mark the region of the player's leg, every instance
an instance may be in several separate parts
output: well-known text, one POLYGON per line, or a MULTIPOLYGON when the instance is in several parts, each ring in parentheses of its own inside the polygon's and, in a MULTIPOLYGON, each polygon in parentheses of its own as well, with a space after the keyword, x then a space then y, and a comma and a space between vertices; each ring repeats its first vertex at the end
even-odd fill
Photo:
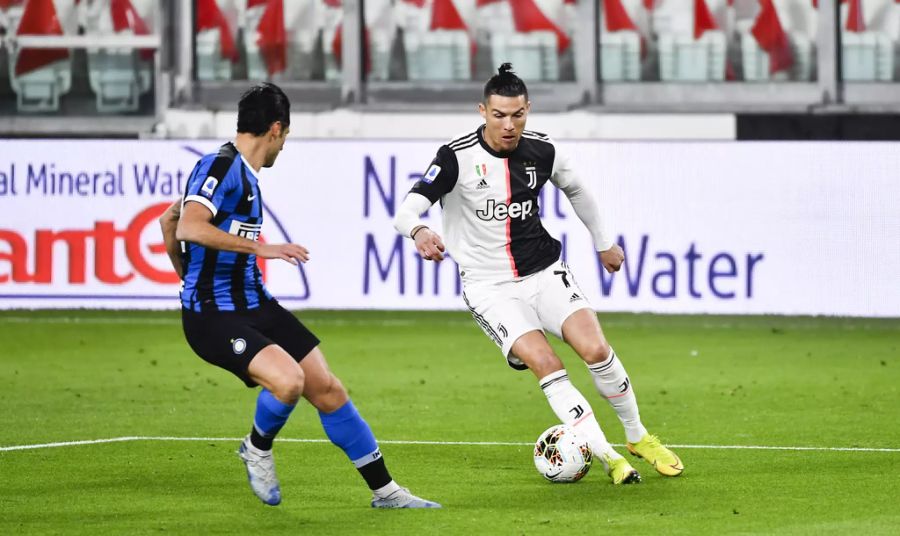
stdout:
POLYGON ((600 324, 593 309, 584 308, 571 314, 563 323, 561 332, 564 339, 586 363, 599 393, 606 398, 617 414, 625 429, 628 451, 646 460, 663 476, 679 476, 683 471, 684 467, 679 457, 661 443, 657 436, 648 433, 641 421, 633 385, 621 361, 605 339, 600 324))
POLYGON ((663 446, 655 436, 650 435, 642 424, 632 384, 621 362, 606 340, 596 315, 566 264, 560 262, 541 273, 540 290, 538 298, 538 309, 541 313, 543 325, 547 329, 567 342, 586 363, 598 392, 607 400, 616 412, 625 429, 628 450, 634 454, 642 456, 653 464, 660 473, 674 477, 684 469, 677 456, 663 446))
POLYGON ((439 504, 416 497, 395 483, 388 472, 373 434, 368 424, 360 415, 339 379, 331 372, 323 355, 318 347, 319 339, 291 313, 275 303, 267 309, 266 334, 281 345, 299 364, 295 363, 303 372, 302 396, 317 408, 324 429, 330 440, 350 458, 376 496, 372 506, 390 508, 440 508, 439 504))
POLYGON ((286 420, 303 389, 303 374, 296 361, 256 329, 262 312, 258 310, 238 312, 210 312, 202 313, 184 310, 182 314, 184 331, 188 344, 205 361, 229 371, 239 378, 249 387, 264 386, 257 400, 253 429, 241 444, 238 453, 245 464, 252 490, 266 504, 275 505, 280 502, 281 496, 271 453, 271 441, 286 420))
POLYGON ((530 369, 539 380, 539 384, 555 414, 565 424, 573 428, 576 432, 587 440, 593 452, 603 463, 614 484, 640 483, 640 475, 625 459, 614 450, 607 440, 594 414, 591 406, 581 393, 572 385, 560 359, 555 354, 541 331, 530 331, 519 337, 511 346, 510 352, 530 369))
POLYGON ((321 422, 326 434, 335 445, 342 449, 359 472, 374 495, 371 506, 382 508, 441 508, 438 503, 419 498, 397 484, 390 475, 371 428, 357 410, 339 379, 331 372, 321 351, 316 347, 300 361, 306 379, 303 395, 318 411, 321 422))
POLYGON ((283 349, 277 345, 270 344, 258 352, 248 364, 247 375, 250 381, 263 387, 257 398, 253 424, 251 431, 241 444, 238 451, 239 457, 244 461, 248 475, 248 480, 255 494, 266 504, 275 505, 281 503, 281 491, 275 470, 272 448, 275 437, 287 421, 303 391, 304 375, 302 370, 294 359, 283 349))
POLYGON ((563 339, 586 363, 598 392, 608 401, 617 414, 624 427, 627 441, 633 443, 641 440, 647 432, 641 421, 635 394, 629 378, 621 362, 606 340, 599 322, 593 309, 585 307, 569 315, 562 324, 561 333, 563 339))
MULTIPOLYGON (((509 365, 519 370, 530 369, 539 380, 539 384, 554 412, 563 423, 574 427, 588 442, 592 450, 605 464, 609 473, 610 466, 607 459, 625 462, 621 465, 630 467, 624 459, 611 448, 594 416, 589 403, 570 382, 562 363, 553 351, 541 330, 541 322, 538 314, 528 299, 536 294, 534 278, 513 283, 467 285, 464 298, 475 320, 487 335, 499 346, 509 365)), ((640 481, 637 472, 632 470, 611 473, 614 483, 626 481, 640 481)))

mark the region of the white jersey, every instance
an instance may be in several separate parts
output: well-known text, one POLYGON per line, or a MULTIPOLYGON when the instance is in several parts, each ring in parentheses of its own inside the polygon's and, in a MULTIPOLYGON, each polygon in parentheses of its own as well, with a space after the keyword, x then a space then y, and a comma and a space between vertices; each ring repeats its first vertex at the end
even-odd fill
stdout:
POLYGON ((555 145, 546 135, 525 130, 516 149, 508 153, 497 153, 483 139, 483 124, 477 130, 456 138, 440 148, 424 176, 411 190, 433 202, 441 201, 443 210, 443 238, 449 253, 459 266, 463 280, 503 280, 526 276, 541 271, 559 259, 562 245, 544 229, 539 216, 539 192, 548 180, 563 189, 576 180, 568 160, 558 152, 555 145))

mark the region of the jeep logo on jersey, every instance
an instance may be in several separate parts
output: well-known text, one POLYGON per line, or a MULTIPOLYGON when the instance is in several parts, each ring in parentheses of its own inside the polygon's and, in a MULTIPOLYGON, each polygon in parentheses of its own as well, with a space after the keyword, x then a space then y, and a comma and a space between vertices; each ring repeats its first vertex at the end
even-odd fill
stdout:
POLYGON ((509 204, 503 203, 498 203, 492 199, 488 199, 484 209, 476 211, 477 218, 485 221, 496 220, 513 219, 518 218, 523 220, 531 215, 534 204, 533 200, 527 200, 523 202, 514 202, 509 204))
POLYGON ((257 240, 261 230, 261 224, 249 224, 241 222, 234 220, 236 221, 232 221, 228 233, 255 241, 257 240))

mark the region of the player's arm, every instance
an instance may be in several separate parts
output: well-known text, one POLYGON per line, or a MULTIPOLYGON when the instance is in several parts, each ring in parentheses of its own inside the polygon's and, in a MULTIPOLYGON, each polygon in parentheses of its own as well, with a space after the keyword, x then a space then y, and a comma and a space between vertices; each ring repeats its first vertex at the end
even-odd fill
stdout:
POLYGON ((561 155, 557 149, 554 161, 553 172, 550 178, 554 185, 561 189, 569 200, 576 214, 590 232, 601 263, 609 274, 618 271, 624 261, 624 253, 621 247, 613 241, 607 231, 598 206, 586 185, 574 170, 567 156, 561 155))
POLYGON ((268 259, 279 258, 296 265, 309 260, 309 253, 307 249, 297 244, 266 244, 228 233, 220 229, 212 224, 213 214, 205 204, 187 199, 182 209, 176 230, 176 236, 177 240, 195 243, 210 249, 256 255, 268 259))
POLYGON ((168 207, 159 219, 159 221, 167 254, 173 266, 175 272, 181 280, 183 278, 183 269, 181 261, 181 247, 176 235, 176 230, 180 216, 181 200, 178 200, 168 207))
POLYGON ((414 185, 410 192, 398 208, 393 222, 396 230, 402 235, 412 238, 421 257, 427 260, 442 261, 445 247, 440 236, 424 224, 420 218, 428 209, 444 195, 452 190, 458 177, 458 163, 454 152, 446 146, 442 146, 421 180, 414 185))

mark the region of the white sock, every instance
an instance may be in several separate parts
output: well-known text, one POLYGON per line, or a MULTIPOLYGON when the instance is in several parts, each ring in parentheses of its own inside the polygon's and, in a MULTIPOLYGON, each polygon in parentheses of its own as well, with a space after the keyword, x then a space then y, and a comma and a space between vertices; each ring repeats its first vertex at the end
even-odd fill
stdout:
POLYGON ((646 428, 642 425, 634 391, 623 365, 616 355, 614 350, 610 349, 610 356, 606 361, 588 366, 598 391, 610 404, 616 412, 625 429, 626 437, 628 442, 634 443, 642 439, 647 433, 646 428))
POLYGON ((384 486, 380 488, 373 490, 373 494, 377 497, 382 499, 388 497, 402 488, 392 479, 391 482, 384 486))
POLYGON ((614 459, 622 457, 612 449, 598 423, 588 402, 583 396, 571 383, 564 369, 545 376, 539 382, 541 388, 546 396, 551 407, 560 420, 565 424, 571 427, 587 441, 592 451, 597 455, 605 454, 614 459))

